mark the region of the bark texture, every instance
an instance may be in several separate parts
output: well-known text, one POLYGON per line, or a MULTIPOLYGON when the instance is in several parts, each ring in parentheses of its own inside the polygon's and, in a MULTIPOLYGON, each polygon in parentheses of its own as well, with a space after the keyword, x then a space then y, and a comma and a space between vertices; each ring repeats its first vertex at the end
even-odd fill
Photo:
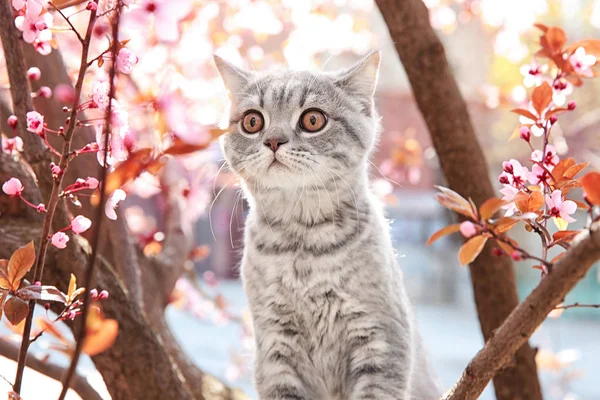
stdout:
POLYGON ((477 399, 489 381, 499 369, 510 362, 512 355, 533 333, 536 328, 545 320, 547 316, 564 298, 569 291, 583 278, 590 269, 600 258, 600 221, 592 225, 591 230, 582 232, 573 243, 573 247, 555 264, 553 269, 521 304, 514 310, 481 351, 477 354, 464 371, 460 379, 443 398, 443 400, 466 400, 477 399))
MULTIPOLYGON (((377 4, 383 16, 408 77, 418 106, 427 125, 442 168, 449 187, 465 197, 471 197, 477 205, 496 195, 491 184, 486 160, 477 139, 465 104, 449 66, 443 45, 430 25, 428 11, 422 0, 376 0, 377 4)), ((512 263, 507 257, 499 258, 491 254, 490 244, 470 266, 471 278, 478 315, 484 338, 487 342, 519 302, 512 263)), ((542 398, 535 362, 535 351, 525 342, 515 355, 515 362, 494 377, 494 386, 498 400, 538 400, 542 398)))

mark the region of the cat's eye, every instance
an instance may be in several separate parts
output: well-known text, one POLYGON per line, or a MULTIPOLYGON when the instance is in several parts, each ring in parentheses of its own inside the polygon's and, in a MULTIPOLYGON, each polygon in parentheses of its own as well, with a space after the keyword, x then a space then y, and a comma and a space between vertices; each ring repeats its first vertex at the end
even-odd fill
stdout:
POLYGON ((249 134, 253 134, 259 132, 263 127, 264 123, 264 119, 261 113, 255 110, 249 110, 244 116, 242 122, 242 128, 245 132, 249 134))
POLYGON ((327 123, 327 117, 325 113, 320 110, 316 109, 307 109, 300 117, 299 124, 300 128, 308 132, 313 133, 317 132, 323 129, 327 123))

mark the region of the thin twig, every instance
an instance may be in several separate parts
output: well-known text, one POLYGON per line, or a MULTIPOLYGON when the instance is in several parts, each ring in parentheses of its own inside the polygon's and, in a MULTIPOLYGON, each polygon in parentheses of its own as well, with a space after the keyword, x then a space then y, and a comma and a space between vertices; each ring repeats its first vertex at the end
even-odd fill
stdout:
MULTIPOLYGON (((60 169, 65 173, 69 163, 72 138, 76 125, 75 123, 77 111, 77 107, 81 94, 86 71, 88 67, 87 60, 90 44, 93 32, 93 28, 96 18, 96 11, 91 11, 85 39, 83 43, 81 61, 77 81, 75 87, 75 93, 74 102, 69 119, 69 123, 65 132, 61 159, 59 165, 60 169)), ((34 282, 41 280, 46 259, 46 255, 49 243, 49 235, 57 206, 60 200, 59 194, 65 174, 63 173, 54 180, 47 208, 47 212, 44 219, 36 264, 34 270, 34 282)), ((29 311, 24 324, 23 337, 19 354, 16 377, 14 387, 15 392, 20 393, 27 354, 30 342, 29 340, 32 326, 35 304, 35 300, 29 301, 29 311)))
POLYGON ((572 304, 566 305, 560 305, 555 307, 555 309, 562 309, 564 310, 574 308, 594 308, 598 309, 600 308, 600 304, 581 304, 577 302, 572 304))
MULTIPOLYGON (((105 113, 104 132, 105 135, 103 167, 101 171, 100 181, 102 182, 102 189, 100 193, 100 200, 95 215, 95 231, 93 236, 92 253, 89 261, 84 280, 84 287, 89 288, 92 284, 96 264, 99 254, 99 244, 103 219, 104 206, 106 199, 106 179, 108 172, 107 164, 109 144, 109 140, 111 128, 111 118, 113 99, 115 95, 116 62, 112 62, 109 77, 109 103, 105 113)), ((77 365, 82 351, 83 345, 86 335, 86 324, 89 311, 92 300, 90 290, 86 290, 80 318, 80 327, 77 333, 77 339, 75 348, 71 362, 63 381, 63 387, 58 400, 64 400, 69 388, 72 379, 75 374, 77 365)), ((112 29, 113 39, 112 53, 114 61, 118 48, 118 39, 120 15, 121 8, 116 9, 116 17, 114 20, 112 29)), ((85 59, 81 58, 83 64, 87 58, 87 54, 85 59)))
POLYGON ((64 20, 65 20, 76 35, 79 41, 82 45, 84 44, 84 40, 79 33, 75 28, 68 17, 66 17, 62 11, 51 2, 47 3, 60 14, 64 20))

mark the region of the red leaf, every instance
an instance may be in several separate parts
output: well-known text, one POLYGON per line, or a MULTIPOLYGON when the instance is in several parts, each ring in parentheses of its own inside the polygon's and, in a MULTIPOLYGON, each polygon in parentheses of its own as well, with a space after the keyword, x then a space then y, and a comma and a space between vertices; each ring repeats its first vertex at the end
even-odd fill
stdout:
POLYGON ((460 224, 454 224, 445 227, 437 231, 433 234, 431 236, 427 242, 426 245, 428 246, 434 242, 442 237, 443 237, 452 233, 458 232, 460 228, 460 224))
POLYGON ((552 54, 561 53, 563 47, 566 42, 566 35, 563 29, 556 27, 549 27, 546 31, 540 40, 541 46, 549 50, 552 54))
POLYGON ((10 296, 4 304, 3 309, 5 315, 9 321, 13 325, 18 325, 27 316, 29 309, 28 304, 26 301, 14 296, 10 296))
POLYGON ((548 111, 545 116, 546 118, 550 118, 553 115, 557 115, 564 112, 569 111, 568 108, 555 108, 555 109, 548 111))
POLYGON ((495 233, 499 234, 504 233, 508 231, 514 227, 519 221, 520 220, 512 218, 510 217, 504 217, 494 224, 494 228, 493 229, 495 233))
POLYGON ((83 344, 82 351, 87 354, 92 356, 103 352, 112 346, 118 335, 118 322, 115 320, 109 319, 105 319, 96 325, 95 329, 91 331, 88 331, 83 344))
POLYGON ((471 238, 461 247, 458 254, 461 265, 466 265, 470 263, 479 255, 488 239, 488 237, 479 235, 471 238))
POLYGON ((600 205, 600 173, 596 172, 591 172, 582 177, 581 181, 587 200, 591 203, 595 205, 600 205))
POLYGON ((542 115, 542 113, 548 106, 552 100, 553 90, 547 82, 543 82, 542 84, 534 89, 531 96, 533 107, 537 111, 538 115, 542 115))
POLYGON ((534 121, 538 121, 536 120, 539 118, 529 111, 524 109, 512 109, 511 112, 524 116, 534 121))
POLYGON ((541 192, 535 191, 530 194, 523 192, 518 192, 515 197, 515 203, 518 209, 524 214, 530 212, 536 212, 543 206, 544 202, 544 197, 541 192))
POLYGON ((6 276, 10 285, 10 289, 14 290, 18 289, 21 280, 30 269, 35 261, 36 257, 33 241, 30 242, 16 250, 12 255, 8 263, 6 276))
POLYGON ((535 27, 541 30, 545 33, 549 29, 546 25, 539 23, 537 23, 533 25, 535 27))
POLYGON ((136 178, 143 172, 147 171, 155 173, 164 165, 164 161, 160 158, 155 158, 152 154, 152 149, 146 148, 130 154, 129 158, 116 166, 114 170, 107 176, 106 183, 106 192, 109 194, 120 188, 127 183, 136 178))

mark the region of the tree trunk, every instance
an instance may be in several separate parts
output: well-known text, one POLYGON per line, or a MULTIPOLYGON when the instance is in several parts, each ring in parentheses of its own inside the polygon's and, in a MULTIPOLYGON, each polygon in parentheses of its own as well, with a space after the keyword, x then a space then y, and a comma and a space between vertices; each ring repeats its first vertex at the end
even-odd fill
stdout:
MULTIPOLYGON (((487 163, 474 131, 467 109, 448 64, 442 44, 430 25, 428 11, 422 0, 377 0, 377 4, 384 18, 413 90, 419 108, 427 125, 449 187, 465 197, 470 197, 478 206, 487 199, 496 196, 490 181, 487 163)), ((483 336, 487 342, 493 334, 519 302, 512 263, 508 257, 493 257, 490 244, 470 266, 471 277, 476 305, 483 336)), ((540 400, 542 396, 535 363, 535 352, 526 341, 516 354, 514 364, 498 373, 493 379, 497 400, 540 400)))

